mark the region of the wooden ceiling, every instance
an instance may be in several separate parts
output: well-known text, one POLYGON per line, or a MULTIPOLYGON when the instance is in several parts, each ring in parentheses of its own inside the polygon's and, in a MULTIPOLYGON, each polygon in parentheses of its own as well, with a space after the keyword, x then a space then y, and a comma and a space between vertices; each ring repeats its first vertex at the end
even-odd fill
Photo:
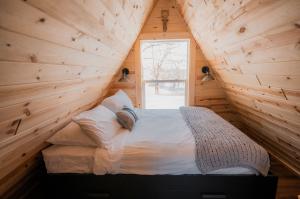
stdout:
POLYGON ((226 92, 227 98, 234 107, 242 121, 255 139, 259 140, 271 153, 300 175, 300 11, 300 0, 227 0, 222 1, 198 0, 177 0, 183 15, 194 37, 201 48, 226 92))

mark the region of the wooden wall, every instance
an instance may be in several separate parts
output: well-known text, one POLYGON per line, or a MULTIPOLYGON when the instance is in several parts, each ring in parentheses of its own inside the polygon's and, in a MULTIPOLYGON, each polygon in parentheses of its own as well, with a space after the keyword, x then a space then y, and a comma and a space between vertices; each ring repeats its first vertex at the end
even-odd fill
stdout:
POLYGON ((112 77, 118 69, 132 46, 140 30, 145 19, 152 7, 154 1, 134 0, 113 1, 107 0, 98 1, 72 0, 22 0, 0 0, 0 7, 0 197, 31 171, 36 163, 35 155, 46 146, 45 140, 57 130, 67 123, 73 115, 90 108, 99 101, 112 77))
POLYGON ((243 122, 247 127, 249 135, 261 142, 271 153, 300 175, 300 42, 300 0, 243 0, 221 1, 208 1, 178 0, 185 19, 198 43, 215 72, 220 78, 223 87, 230 102, 235 108, 243 122))
POLYGON ((201 67, 208 64, 208 62, 205 58, 199 46, 195 44, 193 36, 191 35, 182 15, 180 13, 177 2, 174 0, 158 0, 148 18, 139 36, 136 41, 135 46, 130 51, 120 70, 115 76, 111 84, 108 95, 112 95, 119 89, 124 89, 138 108, 141 106, 141 100, 139 95, 140 91, 138 84, 140 76, 137 74, 140 67, 140 62, 139 47, 138 43, 143 39, 167 39, 186 38, 192 40, 191 45, 195 45, 195 52, 189 52, 193 54, 191 62, 194 62, 194 70, 189 78, 193 78, 193 99, 190 100, 190 105, 203 106, 211 108, 226 119, 237 125, 234 114, 231 109, 226 99, 225 93, 217 80, 206 82, 200 82, 203 75, 201 71, 201 67), (162 9, 169 9, 169 18, 167 32, 164 33, 162 29, 161 12, 162 9), (130 69, 129 82, 119 82, 122 68, 126 68, 130 69))

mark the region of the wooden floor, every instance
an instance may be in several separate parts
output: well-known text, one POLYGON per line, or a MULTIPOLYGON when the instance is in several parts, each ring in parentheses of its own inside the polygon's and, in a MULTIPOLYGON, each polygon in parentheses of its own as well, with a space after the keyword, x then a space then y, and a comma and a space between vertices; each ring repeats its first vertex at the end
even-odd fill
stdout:
POLYGON ((300 177, 295 175, 290 171, 282 164, 274 158, 271 157, 271 170, 272 174, 278 176, 279 178, 277 191, 277 195, 276 199, 300 199, 300 177))

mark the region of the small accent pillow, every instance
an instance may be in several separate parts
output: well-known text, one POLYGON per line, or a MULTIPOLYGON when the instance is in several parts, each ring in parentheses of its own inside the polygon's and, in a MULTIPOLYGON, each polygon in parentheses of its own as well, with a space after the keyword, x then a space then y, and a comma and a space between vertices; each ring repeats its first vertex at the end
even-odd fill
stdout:
POLYGON ((134 108, 132 102, 128 96, 124 91, 120 90, 114 95, 104 99, 101 104, 102 105, 109 109, 113 112, 115 113, 121 110, 124 106, 128 107, 132 109, 134 108))
POLYGON ((62 129, 60 130, 47 140, 48 143, 59 145, 82 146, 97 147, 97 144, 88 136, 83 132, 79 125, 74 122, 70 122, 69 124, 62 129))
POLYGON ((112 138, 116 135, 118 131, 121 127, 119 123, 117 121, 116 115, 111 111, 105 107, 101 105, 100 105, 95 108, 91 110, 80 113, 79 115, 73 118, 73 121, 80 125, 81 129, 96 142, 98 146, 104 148, 108 148, 108 147, 111 143, 112 138))
POLYGON ((117 120, 121 125, 122 127, 131 131, 133 128, 135 124, 135 123, 138 119, 138 118, 136 114, 133 109, 127 108, 129 107, 124 107, 122 110, 116 113, 117 119, 117 120))

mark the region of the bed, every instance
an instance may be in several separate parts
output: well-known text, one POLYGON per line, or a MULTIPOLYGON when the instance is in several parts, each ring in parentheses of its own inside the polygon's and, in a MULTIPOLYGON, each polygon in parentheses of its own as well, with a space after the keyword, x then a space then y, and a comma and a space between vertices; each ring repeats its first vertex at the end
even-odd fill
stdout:
MULTIPOLYGON (((259 198, 270 199, 275 197, 277 182, 277 177, 270 175, 263 176, 260 171, 250 166, 244 165, 218 169, 203 173, 196 162, 196 143, 195 138, 190 127, 179 110, 151 110, 135 109, 139 118, 132 132, 121 128, 107 149, 97 147, 69 146, 54 145, 44 150, 43 155, 48 174, 47 181, 48 193, 51 198, 64 198, 68 197, 77 198, 189 198, 229 198, 236 199, 241 198, 248 199, 259 198)), ((215 114, 216 121, 224 120, 215 114)))
MULTIPOLYGON (((120 173, 125 174, 154 175, 162 175, 201 174, 195 163, 195 141, 193 135, 180 114, 179 110, 173 110, 169 109, 163 110, 155 110, 135 109, 140 119, 136 125, 132 132, 122 128, 117 136, 116 135, 109 150, 101 148, 74 146, 59 146, 55 145, 43 151, 44 159, 49 173, 93 173, 97 175, 103 175, 107 173, 112 174, 116 174, 120 173)), ((217 170, 209 174, 249 174, 258 175, 257 171, 250 168, 236 167, 217 170)))

